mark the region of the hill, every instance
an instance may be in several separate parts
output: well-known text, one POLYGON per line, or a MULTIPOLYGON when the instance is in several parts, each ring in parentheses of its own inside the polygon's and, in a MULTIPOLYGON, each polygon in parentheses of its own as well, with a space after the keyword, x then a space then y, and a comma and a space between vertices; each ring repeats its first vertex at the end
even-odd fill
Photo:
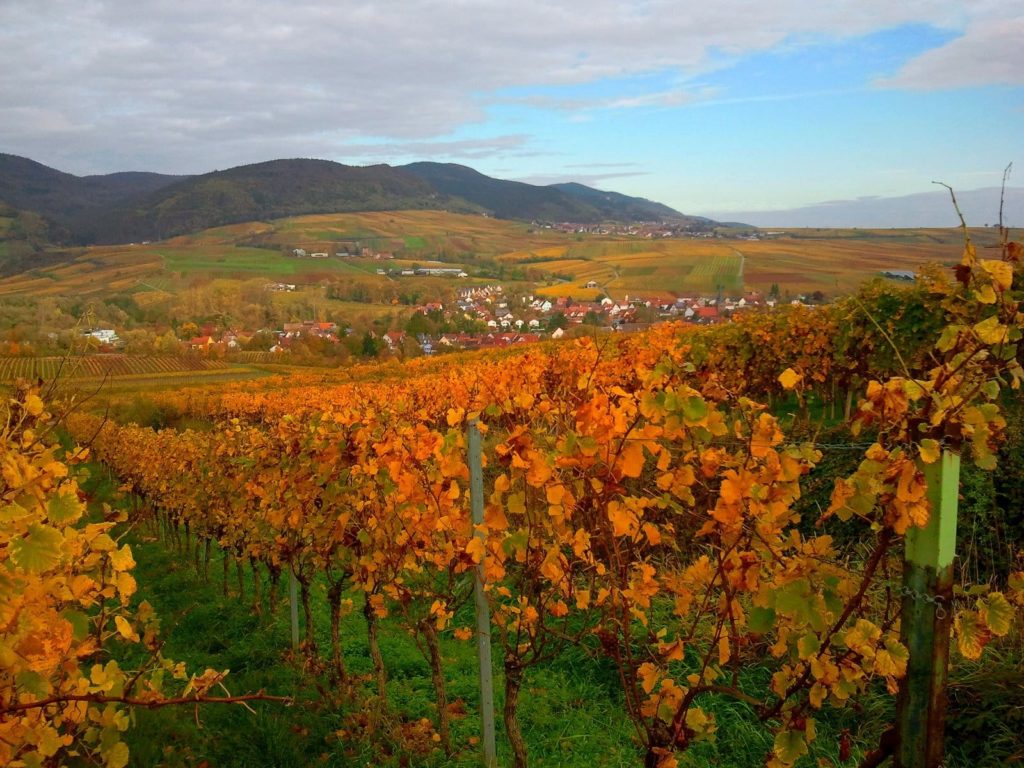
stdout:
POLYGON ((491 178, 465 166, 424 162, 398 167, 383 165, 356 167, 323 160, 303 159, 276 160, 193 176, 172 176, 150 173, 125 173, 78 177, 14 155, 0 155, 0 203, 46 218, 56 241, 66 244, 109 244, 158 240, 229 224, 311 214, 401 210, 433 210, 463 213, 486 213, 499 218, 592 223, 606 220, 631 221, 659 220, 714 225, 708 220, 689 217, 658 203, 574 184, 542 186, 491 178))
POLYGON ((50 244, 59 240, 63 234, 49 220, 38 214, 28 211, 22 211, 0 200, 0 278, 9 275, 66 261, 70 257, 62 252, 52 249, 50 244))
POLYGON ((417 162, 401 168, 426 180, 439 190, 475 203, 498 217, 530 220, 593 223, 612 220, 629 222, 644 221, 669 221, 694 225, 716 225, 711 220, 698 217, 689 217, 665 205, 644 199, 596 189, 577 183, 567 183, 541 186, 492 178, 463 165, 428 162, 417 162))
POLYGON ((714 226, 718 223, 704 217, 686 216, 668 206, 643 198, 629 196, 619 193, 595 189, 579 183, 571 182, 551 185, 549 188, 557 189, 593 207, 601 214, 601 218, 635 221, 664 221, 677 220, 696 225, 714 226))
POLYGON ((91 217, 102 214, 114 206, 155 192, 186 177, 143 172, 127 172, 79 177, 49 167, 29 159, 13 155, 0 153, 0 200, 16 209, 41 215, 57 226, 68 237, 86 223, 91 217))
MULTIPOLYGON (((104 246, 35 253, 14 268, 0 271, 0 302, 9 297, 119 297, 141 309, 182 296, 203 285, 240 286, 248 281, 263 281, 254 288, 261 297, 267 281, 296 284, 296 292, 275 294, 273 303, 324 301, 324 282, 344 285, 345 301, 368 302, 385 310, 400 296, 451 296, 458 287, 498 282, 533 294, 591 299, 603 293, 615 300, 631 295, 738 294, 749 289, 767 293, 776 285, 783 296, 819 292, 832 296, 853 291, 864 280, 893 269, 916 270, 928 262, 955 263, 963 249, 959 230, 789 230, 769 238, 744 236, 650 238, 639 235, 582 235, 493 217, 428 210, 321 214, 231 225, 148 244, 104 246), (459 267, 471 275, 467 280, 392 275, 388 272, 425 265, 459 267), (293 248, 330 254, 329 258, 294 258, 293 248)), ((978 228, 970 234, 979 249, 996 243, 996 231, 978 228)), ((0 217, 0 235, 5 226, 28 230, 29 222, 0 217)))
POLYGON ((94 244, 160 239, 232 223, 318 213, 391 210, 446 209, 468 212, 475 210, 473 206, 437 192, 427 183, 411 175, 386 165, 354 167, 323 160, 291 159, 253 164, 187 178, 131 203, 114 208, 77 231, 78 238, 94 244))
POLYGON ((427 181, 440 191, 471 201, 498 217, 545 221, 564 221, 592 223, 608 220, 631 221, 660 220, 683 220, 684 216, 671 208, 644 200, 601 191, 578 184, 540 186, 519 182, 494 179, 463 165, 428 162, 418 162, 401 167, 405 170, 427 181))

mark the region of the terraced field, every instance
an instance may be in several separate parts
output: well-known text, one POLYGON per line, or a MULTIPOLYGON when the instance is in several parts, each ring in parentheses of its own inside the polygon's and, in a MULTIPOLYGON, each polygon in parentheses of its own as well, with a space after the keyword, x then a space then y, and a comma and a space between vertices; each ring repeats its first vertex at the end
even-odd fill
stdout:
MULTIPOLYGON (((830 296, 850 292, 864 281, 886 270, 918 270, 928 263, 951 264, 958 259, 964 247, 960 230, 795 230, 761 240, 723 239, 710 240, 670 239, 655 241, 608 239, 572 244, 563 248, 520 250, 506 254, 502 259, 515 263, 529 262, 531 269, 566 279, 538 289, 540 294, 590 298, 604 292, 617 299, 627 294, 658 291, 676 294, 725 292, 735 294, 745 290, 767 291, 775 284, 785 295, 820 291, 830 296), (586 289, 587 282, 597 281, 599 289, 586 289)), ((993 230, 973 230, 972 239, 979 248, 993 247, 997 239, 993 230)))
POLYGON ((831 294, 849 292, 866 278, 891 269, 916 270, 928 263, 948 264, 957 261, 963 249, 962 241, 950 237, 908 242, 894 242, 886 238, 867 240, 840 238, 807 239, 803 237, 740 243, 736 246, 745 256, 745 283, 755 288, 764 289, 774 283, 795 293, 818 290, 831 294))
POLYGON ((97 354, 69 358, 55 357, 0 357, 0 382, 11 382, 19 378, 32 380, 40 378, 47 381, 59 376, 68 379, 141 376, 167 376, 230 369, 228 362, 204 358, 184 356, 131 356, 115 354, 97 354))
POLYGON ((42 267, 0 281, 0 295, 56 295, 99 296, 117 292, 139 294, 139 307, 153 306, 198 280, 262 278, 299 284, 314 284, 326 278, 345 276, 382 282, 388 279, 375 273, 379 267, 397 268, 439 260, 454 266, 469 266, 479 258, 491 258, 525 246, 543 248, 568 241, 568 236, 555 232, 532 233, 525 223, 494 220, 483 216, 459 215, 432 211, 316 215, 225 226, 161 242, 84 248, 73 261, 52 267, 42 267), (336 251, 357 247, 394 254, 397 258, 389 261, 333 257, 336 251), (287 254, 293 247, 332 254, 326 259, 297 259, 287 254))
MULTIPOLYGON (((721 239, 656 239, 571 235, 551 230, 534 230, 526 223, 433 211, 410 211, 306 216, 220 227, 158 243, 84 248, 72 262, 36 269, 0 280, 0 297, 13 295, 99 297, 119 293, 132 295, 141 309, 158 305, 198 282, 220 279, 235 280, 263 279, 312 286, 324 280, 342 278, 380 287, 390 278, 375 274, 380 267, 397 268, 438 260, 470 270, 495 259, 540 277, 537 293, 591 298, 604 292, 617 299, 631 293, 663 292, 672 294, 765 291, 777 284, 784 295, 820 291, 830 295, 844 293, 885 269, 918 269, 927 262, 951 263, 963 249, 959 230, 791 230, 761 240, 721 239), (364 248, 397 256, 389 261, 333 256, 337 251, 364 248), (333 254, 327 259, 296 259, 287 252, 296 247, 333 254)), ((990 229, 972 233, 979 248, 994 243, 995 233, 990 229)))
POLYGON ((135 288, 141 280, 161 270, 163 263, 158 253, 145 247, 133 246, 108 246, 86 249, 72 262, 28 272, 0 280, 0 296, 23 294, 42 296, 51 295, 84 295, 125 291, 135 288))
POLYGON ((273 223, 273 231, 259 236, 262 241, 271 244, 332 252, 340 245, 357 245, 377 251, 389 251, 406 258, 439 257, 446 261, 467 258, 492 257, 526 247, 542 247, 561 244, 569 240, 567 235, 551 231, 533 232, 526 223, 492 219, 485 216, 456 214, 434 211, 402 211, 346 214, 329 214, 282 219, 273 223))
POLYGON ((577 298, 591 298, 603 292, 618 300, 629 294, 656 292, 677 294, 694 293, 736 293, 743 290, 743 256, 733 246, 721 241, 712 242, 674 239, 658 241, 603 241, 570 247, 563 258, 535 263, 530 266, 558 275, 572 275, 571 282, 542 287, 538 292, 544 295, 563 295, 568 293, 577 298), (592 281, 598 284, 598 289, 585 287, 592 281))

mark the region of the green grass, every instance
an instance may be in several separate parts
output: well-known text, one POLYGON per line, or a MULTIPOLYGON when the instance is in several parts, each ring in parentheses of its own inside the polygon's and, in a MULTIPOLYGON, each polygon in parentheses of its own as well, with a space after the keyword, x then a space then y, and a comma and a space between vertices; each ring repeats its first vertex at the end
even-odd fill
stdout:
MULTIPOLYGON (((479 750, 468 742, 479 734, 475 643, 442 639, 450 701, 463 700, 469 713, 452 721, 455 755, 449 759, 438 750, 406 752, 390 738, 336 738, 341 727, 356 735, 350 719, 362 715, 363 707, 325 705, 313 684, 290 660, 287 602, 280 599, 272 621, 261 621, 236 598, 221 594, 221 558, 215 553, 208 583, 198 576, 189 557, 166 546, 140 528, 128 535, 137 564, 135 574, 140 586, 136 600, 150 600, 161 618, 167 657, 186 662, 192 672, 209 667, 232 670, 226 682, 232 693, 262 690, 275 694, 297 696, 304 704, 292 708, 270 703, 253 703, 254 715, 240 707, 206 706, 199 711, 199 725, 192 707, 135 712, 134 726, 126 737, 132 753, 131 766, 194 766, 205 760, 210 766, 332 766, 363 765, 477 766, 479 750)), ((629 766, 637 764, 638 753, 632 741, 630 727, 612 691, 615 684, 609 670, 596 674, 587 656, 579 652, 529 674, 521 698, 521 727, 529 745, 532 766, 629 766)), ((394 716, 403 724, 434 715, 433 692, 427 665, 411 639, 391 620, 382 621, 381 647, 389 672, 388 697, 394 716)), ((347 666, 369 696, 372 670, 362 615, 357 609, 345 618, 343 630, 347 666)), ((314 608, 319 648, 329 648, 325 585, 314 584, 314 608)), ((85 484, 95 504, 111 498, 113 487, 100 467, 93 467, 93 480, 85 484)), ((502 701, 499 678, 496 704, 500 726, 502 701)), ((246 568, 246 595, 252 595, 251 572, 246 568)), ((498 744, 502 765, 508 756, 504 744, 498 744)), ((236 577, 233 567, 228 584, 235 591, 236 577)), ((472 621, 469 615, 457 617, 459 625, 472 621)))
MULTIPOLYGON (((449 759, 437 750, 412 749, 392 737, 397 728, 434 715, 433 692, 425 660, 397 622, 387 618, 381 625, 381 646, 389 676, 387 694, 393 719, 384 733, 366 733, 367 714, 372 712, 372 669, 361 611, 346 615, 342 628, 346 665, 363 693, 358 704, 338 704, 326 678, 311 678, 300 671, 291 658, 285 584, 271 618, 257 619, 247 603, 221 593, 221 555, 214 553, 208 583, 193 568, 191 555, 175 551, 142 526, 127 534, 137 562, 138 600, 147 599, 161 616, 166 657, 186 662, 190 670, 231 669, 226 685, 234 693, 258 691, 295 696, 301 704, 290 707, 269 703, 253 703, 254 714, 240 707, 206 706, 197 711, 190 707, 134 712, 134 726, 127 735, 133 766, 210 766, 247 768, 285 766, 478 766, 480 753, 469 741, 479 733, 475 644, 442 637, 449 701, 463 700, 467 714, 452 721, 455 754, 449 759)), ((636 766, 642 760, 622 705, 617 674, 609 662, 593 657, 583 645, 568 648, 560 657, 528 671, 520 702, 521 727, 528 746, 531 766, 636 766)), ((1017 735, 1022 724, 1016 703, 989 713, 994 702, 1019 700, 1022 680, 1018 649, 997 659, 1001 670, 995 676, 982 664, 954 666, 948 766, 1003 765, 1008 755, 1023 754, 1017 735)), ((763 764, 773 738, 747 705, 721 696, 701 703, 717 718, 717 738, 693 745, 680 759, 680 766, 738 768, 763 764)), ((845 710, 819 712, 818 737, 801 767, 807 768, 823 758, 828 766, 855 765, 892 718, 893 699, 877 688, 845 710), (850 762, 837 761, 840 732, 848 730, 855 746, 850 762)), ((325 584, 313 583, 313 603, 317 642, 323 654, 329 647, 325 584)), ((763 690, 771 673, 770 666, 754 663, 742 669, 739 685, 747 690, 763 690)), ((113 486, 102 469, 93 466, 93 479, 85 484, 94 505, 112 498, 113 486)), ((495 652, 499 764, 507 765, 510 757, 502 730, 500 653, 495 652)), ((468 606, 454 621, 455 627, 473 623, 468 606)), ((245 568, 245 592, 252 598, 252 573, 245 568)), ((234 567, 228 580, 232 594, 237 589, 234 567)), ((688 672, 683 661, 678 677, 688 672)))
MULTIPOLYGON (((280 603, 272 624, 262 624, 244 604, 220 594, 220 560, 213 560, 209 585, 196 576, 188 558, 168 550, 160 543, 137 540, 133 543, 141 597, 149 600, 161 615, 168 640, 164 653, 198 671, 208 667, 231 669, 227 684, 232 693, 264 689, 269 693, 300 696, 307 704, 288 708, 272 704, 255 704, 256 716, 236 707, 204 707, 200 713, 202 728, 196 726, 192 708, 138 712, 136 726, 128 735, 133 766, 186 766, 205 760, 215 766, 394 765, 477 765, 480 757, 468 740, 478 735, 475 645, 471 642, 442 641, 451 701, 463 700, 469 714, 452 722, 456 753, 450 760, 439 752, 404 751, 389 739, 337 738, 334 733, 341 728, 357 733, 348 720, 363 710, 349 706, 339 708, 310 702, 320 698, 290 661, 286 601, 280 603)), ((522 728, 529 745, 532 766, 628 766, 637 764, 637 752, 631 741, 628 722, 602 682, 596 682, 577 659, 538 670, 530 676, 521 697, 522 728)), ((389 619, 382 623, 381 647, 389 671, 388 698, 395 717, 404 724, 435 715, 428 667, 411 640, 389 619)), ((365 695, 370 695, 371 666, 362 614, 357 610, 345 618, 343 630, 348 671, 362 680, 365 695)), ((322 650, 328 648, 326 603, 323 585, 313 587, 317 640, 322 650)), ((499 690, 496 703, 500 719, 502 700, 499 690)), ((507 750, 498 746, 504 765, 507 750)), ((233 569, 229 583, 235 589, 233 569)))
POLYGON ((160 254, 164 260, 166 270, 187 275, 199 272, 217 272, 228 273, 249 272, 268 275, 287 275, 294 274, 299 260, 286 257, 279 253, 262 249, 248 248, 228 248, 220 249, 198 248, 194 251, 162 250, 160 254))

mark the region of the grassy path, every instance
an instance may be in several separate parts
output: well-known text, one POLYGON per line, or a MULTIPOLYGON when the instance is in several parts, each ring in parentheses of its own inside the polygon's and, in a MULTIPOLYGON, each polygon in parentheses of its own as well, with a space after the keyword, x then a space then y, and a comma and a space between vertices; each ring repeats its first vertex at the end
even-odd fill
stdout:
MULTIPOLYGON (((272 617, 257 618, 251 610, 252 573, 244 570, 245 602, 239 600, 236 572, 231 565, 228 597, 222 593, 222 559, 214 552, 208 583, 195 572, 192 555, 172 549, 141 526, 128 535, 137 564, 138 600, 149 600, 161 618, 165 655, 198 671, 208 667, 232 670, 225 683, 232 693, 257 691, 298 697, 300 704, 290 707, 256 702, 251 713, 240 707, 173 708, 135 713, 136 723, 127 736, 134 766, 236 766, 240 768, 317 766, 479 766, 477 700, 475 643, 442 637, 455 753, 450 759, 439 750, 421 720, 436 715, 429 667, 412 640, 393 620, 382 621, 381 643, 388 674, 389 721, 378 723, 373 702, 372 668, 358 595, 342 626, 346 665, 360 692, 359 704, 342 703, 325 676, 305 674, 291 654, 286 583, 282 583, 272 617)), ((611 669, 599 670, 581 649, 529 675, 521 700, 522 727, 529 746, 532 766, 633 766, 640 761, 616 693, 617 681, 611 669)), ((318 645, 323 655, 329 654, 329 621, 324 584, 314 584, 313 606, 318 645)), ((98 466, 88 487, 95 504, 110 500, 115 488, 98 466)), ((472 622, 471 615, 457 617, 456 627, 472 622)), ((499 731, 499 757, 505 756, 503 736, 499 731)), ((499 694, 496 703, 499 714, 503 702, 499 694)))

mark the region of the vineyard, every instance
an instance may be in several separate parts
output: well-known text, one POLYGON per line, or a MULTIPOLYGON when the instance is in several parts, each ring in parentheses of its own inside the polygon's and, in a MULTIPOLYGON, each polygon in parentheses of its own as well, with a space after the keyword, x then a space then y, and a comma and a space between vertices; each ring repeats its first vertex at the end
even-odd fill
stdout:
POLYGON ((69 357, 0 357, 0 382, 12 382, 18 379, 51 381, 60 378, 94 378, 183 373, 225 369, 229 366, 224 361, 195 356, 155 356, 105 354, 69 357))
POLYGON ((1019 343, 1024 325, 1019 245, 1005 244, 1001 259, 979 259, 970 243, 952 278, 933 270, 914 287, 874 286, 822 308, 790 307, 702 330, 669 325, 623 339, 546 346, 350 372, 342 382, 297 379, 163 394, 158 401, 208 428, 155 430, 43 402, 28 389, 11 405, 4 437, 1 553, 7 562, 0 617, 0 761, 13 765, 57 764, 81 754, 114 768, 128 764, 126 707, 245 700, 220 693, 224 672, 191 673, 163 656, 151 605, 134 601, 133 552, 111 536, 120 517, 173 550, 205 581, 220 559, 225 594, 235 569, 239 596, 258 618, 278 612, 286 585, 294 589, 295 657, 317 694, 254 691, 252 700, 296 696, 339 720, 337 763, 354 731, 374 740, 380 764, 478 764, 480 756, 456 740, 448 644, 485 637, 493 648, 500 706, 501 762, 519 768, 533 763, 522 719, 545 699, 531 684, 546 663, 570 655, 600 673, 629 735, 630 764, 661 768, 693 765, 709 742, 738 738, 719 717, 724 701, 743 710, 746 727, 767 734, 766 765, 940 765, 947 644, 959 659, 975 660, 1018 633, 1024 586, 1019 561, 997 562, 973 584, 953 566, 959 461, 994 472, 1023 375, 1019 343), (85 460, 83 448, 62 462, 42 438, 58 420, 123 483, 126 506, 84 526, 71 464, 85 460), (430 674, 431 717, 414 720, 394 691, 394 660, 382 651, 388 630, 412 637, 430 674), (855 711, 870 697, 897 699, 892 729, 821 734, 837 712, 855 711), (149 649, 131 672, 99 653, 113 640, 149 649), (362 631, 371 674, 355 674, 353 627, 362 631), (847 471, 821 477, 836 454, 857 457, 847 471), (473 588, 491 620, 474 630, 473 588), (326 646, 316 627, 317 601, 330 618, 326 646), (808 503, 808 488, 826 483, 826 504, 808 503))

